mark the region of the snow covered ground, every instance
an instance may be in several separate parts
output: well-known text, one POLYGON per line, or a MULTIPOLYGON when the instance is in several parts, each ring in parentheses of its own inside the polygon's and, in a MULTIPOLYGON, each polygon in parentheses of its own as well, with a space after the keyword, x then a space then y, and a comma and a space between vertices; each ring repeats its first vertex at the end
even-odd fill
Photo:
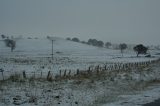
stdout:
POLYGON ((151 86, 147 88, 142 91, 138 91, 137 94, 131 95, 121 95, 119 96, 121 99, 115 102, 102 105, 103 106, 141 106, 147 103, 149 103, 154 101, 160 98, 160 84, 152 84, 154 85, 149 85, 151 86))
POLYGON ((145 103, 150 102, 160 97, 159 93, 160 91, 159 85, 160 77, 159 64, 156 64, 144 69, 138 70, 123 71, 118 73, 116 72, 108 73, 90 78, 74 79, 69 80, 69 79, 58 81, 49 82, 45 80, 41 79, 25 79, 27 80, 20 79, 16 81, 12 81, 12 79, 3 82, 2 80, 0 83, 0 106, 9 105, 19 104, 22 106, 30 106, 34 105, 43 106, 54 106, 52 105, 61 106, 139 106, 145 103))
MULTIPOLYGON (((91 78, 85 79, 66 80, 49 82, 45 80, 41 79, 37 79, 33 80, 29 79, 20 79, 16 82, 11 79, 6 81, 0 81, 0 106, 19 104, 23 106, 29 106, 33 105, 44 106, 134 106, 139 105, 144 103, 149 102, 155 99, 159 98, 158 91, 159 93, 159 85, 155 85, 151 87, 147 88, 148 86, 153 84, 151 82, 159 81, 160 78, 159 63, 143 69, 129 70, 131 71, 116 73, 118 72, 113 72, 91 78)), ((59 70, 63 70, 67 69, 75 72, 77 69, 84 70, 88 69, 89 66, 94 66, 104 64, 120 63, 137 62, 147 61, 151 60, 155 60, 160 57, 156 54, 160 51, 150 51, 153 57, 148 58, 143 56, 137 58, 134 52, 135 51, 127 50, 124 52, 123 57, 119 50, 115 50, 95 47, 66 40, 58 37, 54 37, 53 49, 54 53, 52 61, 51 54, 51 41, 47 39, 42 38, 36 39, 26 39, 24 38, 17 41, 17 46, 13 53, 10 52, 10 48, 5 47, 4 42, 0 42, 0 68, 4 68, 4 75, 5 77, 16 74, 18 72, 25 71, 27 74, 36 72, 40 73, 42 71, 44 76, 47 76, 47 72, 51 71, 55 74, 59 74, 59 70)), ((0 76, 1 80, 2 78, 1 74, 0 76)))
MULTIPOLYGON (((28 39, 24 38, 17 41, 17 46, 13 53, 11 51, 10 53, 10 48, 5 47, 4 42, 0 42, 0 68, 6 69, 4 74, 6 74, 17 71, 35 72, 39 71, 37 72, 43 71, 43 73, 50 71, 51 71, 55 74, 59 74, 59 70, 63 70, 67 69, 68 70, 72 70, 73 74, 77 69, 83 70, 87 70, 89 66, 93 66, 105 64, 109 64, 117 62, 127 63, 130 62, 136 62, 152 60, 157 59, 157 57, 149 58, 145 58, 144 56, 137 58, 135 52, 130 50, 126 50, 124 53, 123 57, 119 50, 115 50, 103 48, 100 48, 87 45, 66 40, 61 38, 55 37, 53 37, 54 42, 53 45, 53 52, 54 50, 53 61, 51 57, 52 45, 51 41, 45 38, 33 39, 28 39), (45 67, 42 71, 41 67, 45 67)), ((153 55, 156 53, 152 53, 153 55)))

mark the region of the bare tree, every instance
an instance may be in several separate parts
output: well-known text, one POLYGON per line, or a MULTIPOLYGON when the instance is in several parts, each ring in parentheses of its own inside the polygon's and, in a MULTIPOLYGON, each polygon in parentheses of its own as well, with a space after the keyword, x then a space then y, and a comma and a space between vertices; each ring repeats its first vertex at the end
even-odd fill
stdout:
POLYGON ((123 52, 126 48, 127 50, 127 44, 123 43, 119 45, 120 50, 121 50, 122 55, 123 57, 123 52))
POLYGON ((6 47, 10 47, 11 48, 11 52, 13 52, 13 51, 16 47, 16 41, 12 40, 7 38, 7 39, 4 40, 4 41, 6 45, 6 47))

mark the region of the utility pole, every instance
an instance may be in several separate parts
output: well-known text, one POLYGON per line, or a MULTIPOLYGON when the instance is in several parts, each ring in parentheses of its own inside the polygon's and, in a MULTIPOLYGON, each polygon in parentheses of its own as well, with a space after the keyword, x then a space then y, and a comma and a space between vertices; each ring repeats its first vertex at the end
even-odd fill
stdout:
POLYGON ((52 61, 53 59, 53 42, 55 41, 54 38, 50 37, 46 39, 50 40, 52 42, 51 49, 52 50, 50 56, 51 54, 52 61))
POLYGON ((51 53, 52 57, 52 61, 53 59, 53 39, 52 42, 52 55, 51 53))

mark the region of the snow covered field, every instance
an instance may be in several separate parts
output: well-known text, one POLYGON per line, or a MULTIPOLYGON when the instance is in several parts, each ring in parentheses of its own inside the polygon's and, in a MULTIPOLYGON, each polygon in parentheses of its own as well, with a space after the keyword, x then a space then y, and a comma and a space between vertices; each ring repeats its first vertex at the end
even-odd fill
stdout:
MULTIPOLYGON (((130 50, 125 51, 123 57, 119 50, 115 50, 103 48, 100 48, 87 45, 66 40, 61 38, 55 37, 53 37, 54 42, 53 43, 53 53, 54 51, 53 60, 52 60, 51 56, 52 46, 52 42, 45 38, 35 39, 28 39, 24 38, 17 41, 17 46, 13 53, 10 52, 10 48, 5 47, 4 42, 0 42, 0 67, 6 70, 4 74, 6 74, 17 71, 35 72, 39 71, 39 72, 43 71, 43 73, 50 71, 51 71, 55 74, 59 74, 59 70, 63 70, 67 69, 68 70, 72 70, 73 74, 77 69, 83 70, 87 70, 89 66, 94 66, 98 65, 109 64, 117 62, 117 63, 140 62, 144 61, 153 60, 157 58, 155 57, 151 58, 147 58, 143 57, 137 58, 135 52, 130 50), (44 67, 43 70, 40 68, 44 67)), ((154 52, 153 55, 155 54, 154 52)))
POLYGON ((159 63, 158 65, 154 65, 149 67, 142 70, 131 70, 127 72, 119 72, 121 73, 114 72, 89 78, 88 79, 84 78, 77 79, 73 80, 73 79, 69 80, 67 79, 65 80, 49 82, 45 80, 41 79, 30 79, 26 80, 20 79, 16 81, 12 81, 12 79, 0 82, 0 104, 1 106, 8 105, 18 104, 22 106, 30 106, 34 105, 43 106, 55 106, 53 105, 60 106, 138 106, 141 104, 147 103, 152 101, 160 97, 159 95, 160 89, 159 90, 159 85, 155 85, 151 87, 148 86, 158 83, 160 78, 159 63))
MULTIPOLYGON (((0 106, 9 105, 20 104, 23 106, 29 106, 33 105, 44 106, 105 106, 134 106, 145 103, 146 98, 149 98, 149 100, 153 100, 159 98, 159 95, 154 95, 155 92, 159 92, 159 89, 152 89, 148 91, 148 86, 153 82, 158 82, 160 78, 159 63, 157 63, 143 69, 131 70, 125 72, 123 71, 118 73, 116 72, 106 73, 103 75, 93 77, 86 79, 80 79, 70 80, 66 79, 61 81, 50 82, 40 79, 31 80, 30 78, 25 80, 20 78, 16 81, 8 80, 0 82, 0 106), (141 101, 136 100, 144 94, 143 93, 148 95, 141 101), (135 101, 133 104, 132 100, 135 101)), ((42 72, 46 78, 48 71, 51 71, 55 74, 59 74, 59 70, 70 70, 74 73, 78 69, 83 70, 87 70, 89 66, 93 66, 107 64, 117 63, 140 62, 159 59, 159 55, 155 55, 160 51, 150 51, 153 57, 148 58, 143 56, 137 58, 135 52, 131 50, 125 50, 123 57, 119 50, 115 50, 95 47, 66 40, 58 37, 54 37, 53 49, 54 53, 52 61, 51 54, 51 42, 47 39, 26 39, 24 38, 17 41, 17 46, 13 53, 10 52, 10 48, 5 47, 4 43, 0 41, 0 68, 4 68, 4 76, 8 78, 16 73, 20 73, 24 71, 28 74, 36 72, 38 73, 42 72)), ((0 75, 0 76, 2 80, 2 76, 0 75)))

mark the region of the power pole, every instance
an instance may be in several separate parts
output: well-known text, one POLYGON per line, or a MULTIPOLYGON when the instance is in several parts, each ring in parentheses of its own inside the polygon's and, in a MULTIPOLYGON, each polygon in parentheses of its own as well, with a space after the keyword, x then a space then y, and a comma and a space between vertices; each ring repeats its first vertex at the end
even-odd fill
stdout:
POLYGON ((52 55, 51 53, 52 57, 52 61, 53 59, 53 39, 52 42, 52 55))

